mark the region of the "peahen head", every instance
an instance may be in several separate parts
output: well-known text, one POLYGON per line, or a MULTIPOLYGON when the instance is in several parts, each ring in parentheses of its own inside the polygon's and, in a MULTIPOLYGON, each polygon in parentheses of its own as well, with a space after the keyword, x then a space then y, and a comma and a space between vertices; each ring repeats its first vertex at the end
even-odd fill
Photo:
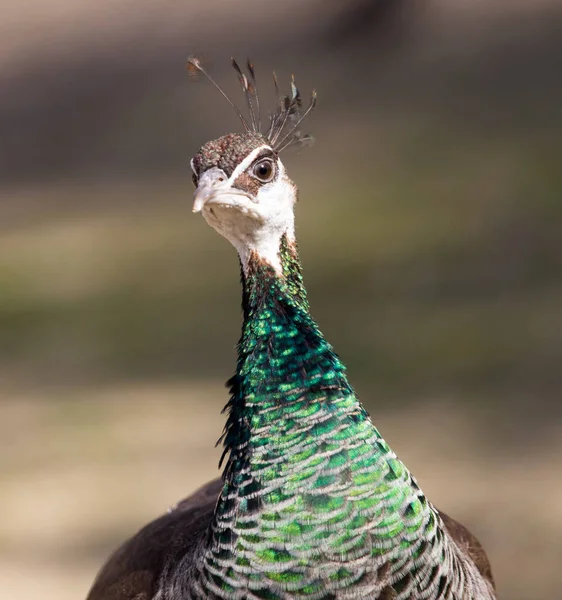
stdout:
POLYGON ((200 212, 211 226, 231 242, 238 252, 245 270, 252 255, 281 272, 279 253, 282 236, 294 241, 294 205, 297 199, 297 188, 288 176, 279 155, 288 145, 307 143, 312 138, 300 135, 299 126, 303 119, 314 107, 316 97, 314 91, 308 108, 301 116, 300 109, 302 104, 300 94, 292 80, 290 96, 281 97, 276 111, 270 117, 270 124, 267 133, 261 133, 261 117, 253 66, 248 62, 249 79, 233 61, 247 99, 250 117, 249 123, 228 97, 209 76, 197 59, 190 59, 188 63, 192 68, 205 74, 235 109, 245 128, 245 132, 229 134, 207 143, 200 149, 191 162, 194 183, 196 187, 193 212, 200 212))

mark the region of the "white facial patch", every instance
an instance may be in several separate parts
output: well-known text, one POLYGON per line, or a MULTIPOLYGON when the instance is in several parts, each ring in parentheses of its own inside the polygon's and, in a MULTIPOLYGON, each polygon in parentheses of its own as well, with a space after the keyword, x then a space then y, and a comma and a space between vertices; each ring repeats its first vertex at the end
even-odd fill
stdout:
POLYGON ((270 147, 265 145, 253 150, 235 169, 227 181, 217 182, 203 200, 197 192, 195 202, 199 204, 204 217, 210 225, 231 242, 238 252, 245 272, 252 252, 256 254, 281 274, 282 268, 279 254, 281 239, 284 233, 290 240, 294 240, 294 216, 293 209, 296 198, 296 188, 287 176, 283 165, 278 159, 276 163, 278 172, 274 181, 261 185, 255 197, 233 187, 234 182, 249 169, 262 151, 270 147))
POLYGON ((228 181, 231 186, 235 182, 238 177, 248 169, 263 150, 272 150, 268 145, 263 145, 251 151, 248 155, 234 170, 228 181))

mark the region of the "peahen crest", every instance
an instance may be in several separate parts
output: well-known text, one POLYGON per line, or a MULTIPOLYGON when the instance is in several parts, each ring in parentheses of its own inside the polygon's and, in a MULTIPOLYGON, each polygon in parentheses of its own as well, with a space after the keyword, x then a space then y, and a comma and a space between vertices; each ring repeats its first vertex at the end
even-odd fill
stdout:
POLYGON ((276 105, 274 111, 269 114, 269 125, 266 131, 262 131, 262 116, 254 66, 250 60, 247 61, 247 75, 241 68, 236 60, 232 58, 232 65, 236 72, 246 99, 250 120, 246 118, 230 97, 216 82, 210 75, 197 57, 190 57, 187 62, 187 68, 192 74, 202 73, 219 91, 235 111, 243 125, 246 132, 261 133, 267 140, 273 149, 278 153, 292 145, 307 145, 313 142, 311 134, 303 134, 300 129, 301 123, 315 107, 317 96, 316 91, 312 90, 310 102, 306 110, 302 113, 302 98, 300 92, 295 83, 294 75, 291 79, 291 89, 288 95, 280 94, 277 79, 274 71, 273 76, 276 98, 276 105))

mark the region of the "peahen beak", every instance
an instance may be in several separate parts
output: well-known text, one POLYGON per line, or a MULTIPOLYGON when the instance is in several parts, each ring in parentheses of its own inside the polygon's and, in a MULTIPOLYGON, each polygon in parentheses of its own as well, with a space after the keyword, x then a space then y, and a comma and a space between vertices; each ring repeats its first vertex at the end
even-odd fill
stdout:
POLYGON ((203 213, 206 219, 210 213, 215 220, 217 218, 216 209, 220 211, 233 209, 234 211, 254 219, 262 220, 263 218, 257 209, 257 201, 246 192, 232 186, 231 182, 227 178, 224 172, 217 167, 213 167, 202 174, 199 180, 198 186, 194 195, 193 213, 203 213))
POLYGON ((195 191, 194 196, 193 213, 199 213, 207 202, 218 193, 226 191, 229 187, 226 175, 222 170, 216 167, 207 170, 200 176, 197 189, 195 191))

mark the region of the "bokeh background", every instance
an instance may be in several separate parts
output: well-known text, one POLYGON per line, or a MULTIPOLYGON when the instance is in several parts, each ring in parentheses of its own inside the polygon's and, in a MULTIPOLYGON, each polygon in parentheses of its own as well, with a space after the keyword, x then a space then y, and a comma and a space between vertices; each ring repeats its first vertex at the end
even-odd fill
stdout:
POLYGON ((265 105, 274 100, 270 72, 275 69, 283 85, 293 72, 305 96, 315 86, 319 105, 306 124, 317 140, 312 148, 286 152, 284 159, 300 189, 298 234, 314 316, 349 368, 350 377, 383 434, 416 475, 433 502, 469 526, 483 542, 491 558, 501 598, 543 600, 560 597, 562 554, 562 2, 555 0, 354 0, 264 1, 32 0, 22 3, 0 2, 0 588, 3 598, 70 600, 84 597, 102 561, 121 540, 216 473, 225 391, 222 384, 232 373, 240 324, 238 266, 234 251, 190 207, 192 190, 189 160, 203 142, 240 127, 233 112, 207 82, 189 80, 184 59, 193 52, 205 57, 215 77, 243 103, 228 57, 254 58, 265 105))

